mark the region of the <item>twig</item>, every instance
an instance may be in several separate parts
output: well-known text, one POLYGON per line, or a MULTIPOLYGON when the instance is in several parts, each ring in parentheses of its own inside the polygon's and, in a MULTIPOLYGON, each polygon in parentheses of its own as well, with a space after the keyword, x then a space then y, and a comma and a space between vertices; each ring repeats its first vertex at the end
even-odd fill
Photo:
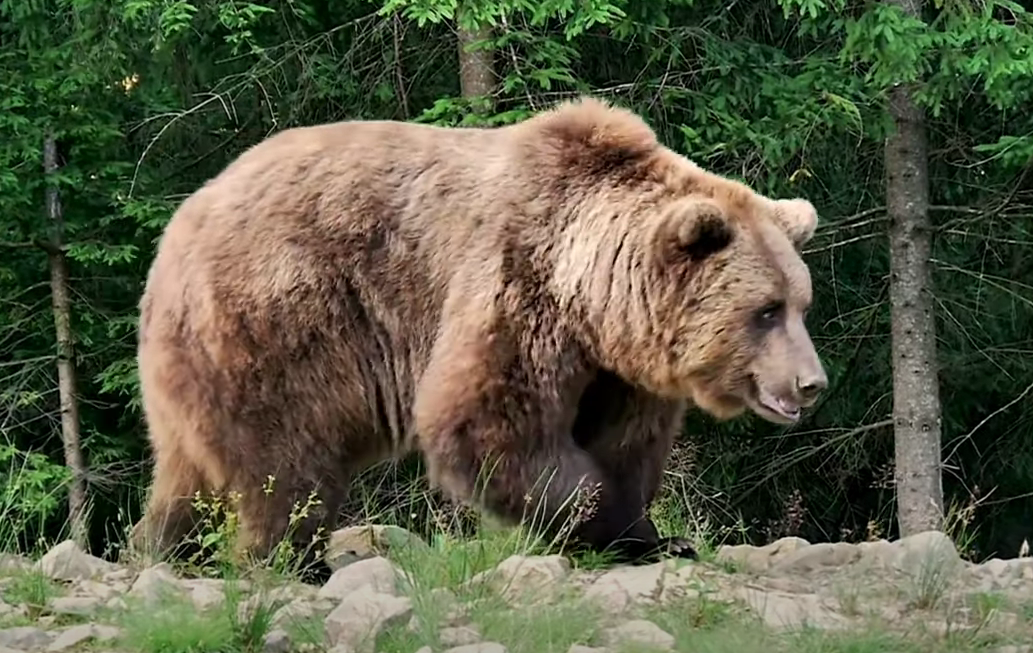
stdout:
POLYGON ((963 442, 971 438, 977 430, 994 417, 1005 411, 1023 399, 1028 394, 1033 391, 1033 383, 1030 383, 1021 393, 1006 404, 1000 407, 981 420, 977 425, 964 435, 955 438, 953 448, 949 454, 943 458, 944 462, 950 459, 957 451, 963 442))

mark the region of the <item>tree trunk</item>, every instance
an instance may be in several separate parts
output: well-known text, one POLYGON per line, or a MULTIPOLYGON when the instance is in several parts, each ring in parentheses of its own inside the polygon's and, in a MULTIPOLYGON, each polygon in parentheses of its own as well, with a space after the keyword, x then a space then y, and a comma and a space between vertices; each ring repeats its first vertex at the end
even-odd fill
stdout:
POLYGON ((491 48, 479 48, 470 52, 467 48, 472 44, 492 37, 492 28, 488 25, 484 25, 472 30, 458 27, 458 42, 461 92, 463 97, 468 99, 481 98, 486 100, 490 106, 495 84, 494 71, 493 52, 491 48))
MULTIPOLYGON (((890 220, 889 240, 891 264, 890 294, 892 318, 893 398, 895 449, 895 480, 901 537, 927 530, 942 529, 943 503, 941 468, 941 415, 937 371, 936 335, 929 261, 931 249, 931 225, 929 216, 928 159, 923 110, 915 105, 909 87, 900 84, 889 93, 889 109, 895 124, 895 131, 887 140, 885 150, 887 208, 890 220)), ((919 17, 920 0, 886 0, 891 4, 901 7, 908 15, 919 17)))
MULTIPOLYGON (((49 261, 53 311, 56 330, 60 408, 65 462, 72 475, 72 481, 69 493, 69 511, 70 537, 81 547, 85 548, 87 544, 87 532, 85 520, 85 473, 80 442, 80 424, 77 397, 74 343, 71 325, 71 304, 67 263, 62 247, 63 239, 63 219, 59 193, 55 184, 49 183, 46 189, 46 205, 53 232, 51 247, 48 255, 49 261)), ((58 169, 56 140, 48 134, 44 143, 44 170, 48 177, 58 169)))

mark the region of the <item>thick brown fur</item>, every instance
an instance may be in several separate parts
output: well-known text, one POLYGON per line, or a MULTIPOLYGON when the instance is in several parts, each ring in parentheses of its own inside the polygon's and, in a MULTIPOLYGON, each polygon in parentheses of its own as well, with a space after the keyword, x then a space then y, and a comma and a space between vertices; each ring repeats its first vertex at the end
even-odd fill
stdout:
POLYGON ((353 475, 374 462, 418 449, 426 459, 432 482, 515 523, 536 509, 561 521, 569 515, 565 503, 576 488, 596 488, 595 511, 574 533, 576 539, 598 550, 630 537, 625 553, 633 558, 661 541, 646 514, 688 401, 722 419, 748 408, 773 421, 790 421, 794 408, 810 405, 826 380, 801 319, 811 300, 810 277, 796 250, 813 235, 817 217, 809 202, 771 200, 732 180, 708 172, 661 145, 639 116, 584 98, 511 126, 494 129, 449 129, 394 122, 346 122, 284 131, 251 148, 182 204, 165 230, 140 305, 139 374, 156 467, 147 512, 134 532, 134 544, 171 548, 193 521, 188 500, 195 491, 238 492, 246 547, 263 554, 285 533, 291 506, 315 490, 323 504, 294 536, 305 542, 320 523, 330 528, 353 475))

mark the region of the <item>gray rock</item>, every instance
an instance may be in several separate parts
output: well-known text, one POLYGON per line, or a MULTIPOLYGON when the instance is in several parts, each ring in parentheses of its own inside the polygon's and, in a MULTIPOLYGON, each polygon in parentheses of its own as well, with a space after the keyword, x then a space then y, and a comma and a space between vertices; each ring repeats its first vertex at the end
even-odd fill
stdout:
POLYGON ((846 626, 848 623, 846 619, 825 605, 816 594, 796 594, 777 591, 765 591, 751 586, 735 591, 736 597, 742 600, 756 613, 760 616, 766 625, 775 629, 789 629, 804 626, 826 629, 833 629, 846 626))
POLYGON ((1 600, 0 601, 0 617, 6 618, 20 616, 25 616, 27 613, 27 609, 25 605, 13 606, 1 600))
POLYGON ((263 653, 289 653, 291 646, 291 642, 289 634, 285 631, 281 629, 274 629, 265 636, 263 644, 263 653))
POLYGON ((647 620, 638 619, 626 622, 618 626, 603 631, 603 637, 608 646, 618 646, 622 643, 633 643, 668 650, 674 649, 675 638, 654 623, 647 620))
POLYGON ((950 573, 959 571, 964 565, 952 540, 942 532, 936 531, 926 531, 899 540, 894 546, 901 552, 894 561, 897 568, 916 576, 926 573, 950 573))
POLYGON ((52 613, 62 615, 68 615, 89 616, 95 613, 101 607, 101 599, 98 597, 86 596, 56 597, 50 603, 49 609, 52 613))
POLYGON ((29 626, 23 626, 4 629, 0 630, 0 646, 15 649, 19 649, 29 651, 41 650, 47 647, 50 643, 52 638, 48 633, 38 628, 29 626))
POLYGON ((98 641, 110 641, 115 639, 121 635, 121 630, 118 628, 113 626, 98 624, 93 624, 92 626, 93 638, 98 641))
POLYGON ((333 611, 324 619, 324 630, 328 644, 335 647, 342 646, 351 650, 372 649, 376 636, 385 628, 404 623, 409 619, 412 613, 411 599, 379 592, 371 585, 366 585, 349 593, 333 611))
POLYGON ((225 581, 217 579, 205 578, 197 578, 199 579, 179 580, 175 583, 188 593, 190 600, 198 610, 202 611, 222 604, 225 599, 225 581))
POLYGON ((586 598, 595 602, 609 613, 620 613, 635 603, 649 602, 659 597, 664 587, 664 578, 668 568, 663 561, 655 564, 616 568, 608 571, 593 582, 584 593, 586 598))
POLYGON ((515 601, 529 597, 535 599, 546 597, 553 590, 559 587, 561 582, 570 574, 570 564, 566 557, 560 555, 534 556, 513 555, 504 560, 493 569, 481 573, 471 579, 470 584, 487 583, 508 600, 515 601))
POLYGON ((391 562, 382 557, 375 557, 359 561, 335 571, 318 593, 318 598, 343 599, 357 590, 367 586, 372 588, 378 593, 397 595, 398 580, 400 576, 399 572, 391 562))
POLYGON ((508 649, 501 644, 494 642, 481 642, 483 643, 470 644, 447 649, 446 653, 508 653, 508 649))
POLYGON ((75 589, 76 595, 81 596, 96 597, 99 603, 103 602, 128 591, 131 585, 129 582, 107 582, 91 580, 84 580, 76 584, 75 589))
POLYGON ((770 566, 786 556, 810 545, 807 540, 797 537, 785 537, 761 547, 756 547, 749 545, 720 546, 716 557, 718 561, 733 563, 748 570, 758 572, 766 571, 770 566))
POLYGON ((84 552, 71 540, 66 540, 51 548, 37 563, 41 572, 51 579, 63 581, 72 581, 83 580, 100 577, 116 569, 116 565, 108 562, 84 552))
POLYGON ((310 618, 316 615, 320 611, 313 602, 305 599, 297 598, 276 610, 273 615, 272 620, 272 625, 279 628, 290 624, 299 622, 310 618))
POLYGON ((10 553, 0 553, 0 573, 9 574, 28 571, 33 566, 31 561, 23 556, 10 553))
POLYGON ((163 562, 144 569, 140 573, 128 591, 128 596, 142 601, 147 604, 160 602, 171 596, 178 596, 183 594, 184 588, 174 574, 172 568, 169 564, 163 562))
POLYGON ((439 639, 442 645, 446 647, 454 647, 477 643, 481 641, 482 637, 476 627, 470 626, 442 627, 439 632, 439 639))
POLYGON ((774 560, 771 567, 776 570, 786 572, 792 571, 799 572, 813 571, 825 567, 842 567, 852 563, 861 557, 861 551, 851 543, 842 542, 838 543, 820 543, 800 548, 774 560))
POLYGON ((112 626, 93 624, 81 624, 66 628, 56 634, 56 636, 47 647, 47 651, 54 653, 72 648, 90 640, 103 641, 109 641, 118 637, 121 633, 120 629, 112 626))
POLYGON ((93 628, 92 624, 81 624, 72 626, 61 631, 57 635, 46 648, 47 651, 52 652, 63 651, 76 646, 93 638, 93 628))
POLYGON ((339 529, 330 534, 324 555, 325 563, 335 571, 362 560, 380 556, 386 556, 393 551, 405 555, 414 550, 429 550, 429 545, 418 536, 400 527, 389 525, 365 525, 339 529))

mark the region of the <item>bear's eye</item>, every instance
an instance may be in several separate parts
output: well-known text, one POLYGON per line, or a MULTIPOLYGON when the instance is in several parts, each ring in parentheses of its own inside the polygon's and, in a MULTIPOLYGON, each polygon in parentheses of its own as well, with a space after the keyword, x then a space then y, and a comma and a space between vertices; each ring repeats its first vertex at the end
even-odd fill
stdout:
POLYGON ((759 324, 764 327, 772 327, 780 318, 784 308, 784 303, 779 301, 768 303, 757 312, 756 317, 759 324))

